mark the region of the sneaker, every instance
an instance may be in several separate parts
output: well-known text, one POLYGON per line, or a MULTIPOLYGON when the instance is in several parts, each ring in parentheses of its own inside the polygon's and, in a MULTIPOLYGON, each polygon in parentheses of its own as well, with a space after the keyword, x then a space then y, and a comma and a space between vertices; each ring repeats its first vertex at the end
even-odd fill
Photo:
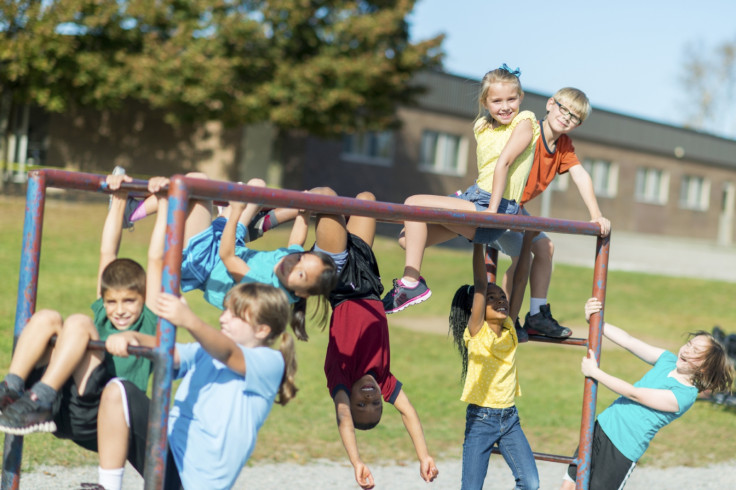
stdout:
POLYGON ((106 490, 104 486, 98 483, 87 483, 83 482, 82 484, 81 482, 80 490, 106 490))
POLYGON ((515 323, 515 327, 519 343, 524 343, 529 341, 529 335, 526 329, 527 328, 522 327, 518 318, 517 318, 515 323))
POLYGON ((400 279, 393 280, 393 287, 384 297, 382 301, 386 313, 390 314, 401 311, 409 306, 420 303, 428 299, 432 295, 431 291, 427 286, 423 277, 419 277, 419 283, 413 288, 409 288, 403 285, 400 279))
POLYGON ((24 435, 35 432, 56 432, 56 425, 53 419, 51 407, 42 407, 38 402, 36 395, 31 391, 27 391, 19 400, 7 407, 0 416, 0 431, 16 435, 24 435))
POLYGON ((23 393, 10 388, 4 380, 0 384, 0 413, 4 412, 7 407, 12 404, 16 401, 21 397, 23 393))
POLYGON ((529 335, 541 335, 552 338, 558 338, 563 339, 572 336, 572 331, 568 328, 560 325, 552 316, 549 303, 540 307, 540 312, 534 315, 527 313, 524 327, 529 335))
POLYGON ((247 226, 247 233, 245 239, 246 242, 251 242, 263 236, 264 232, 268 229, 267 222, 270 218, 269 214, 273 209, 261 209, 254 217, 247 226))
MULTIPOLYGON (((123 220, 123 229, 130 229, 132 232, 134 224, 130 221, 130 217, 137 208, 140 205, 141 201, 137 200, 132 197, 128 196, 126 203, 123 220)), ((112 175, 126 175, 126 170, 121 166, 115 166, 112 172, 112 175)), ((112 202, 113 196, 111 195, 109 199, 109 204, 108 209, 112 202)))

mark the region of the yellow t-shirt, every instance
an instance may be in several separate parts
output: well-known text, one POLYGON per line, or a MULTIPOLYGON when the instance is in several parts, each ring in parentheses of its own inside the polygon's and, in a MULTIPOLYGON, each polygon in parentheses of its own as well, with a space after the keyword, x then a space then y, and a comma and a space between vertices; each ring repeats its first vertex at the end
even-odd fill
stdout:
POLYGON ((503 198, 520 202, 533 161, 535 144, 540 134, 539 125, 534 114, 530 111, 522 111, 514 118, 510 124, 493 128, 487 122, 486 118, 479 119, 474 126, 474 132, 477 143, 478 184, 480 188, 488 192, 492 192, 493 178, 496 164, 500 154, 506 145, 513 131, 522 120, 530 120, 533 127, 533 134, 529 144, 510 166, 508 173, 508 178, 503 198))
POLYGON ((497 336, 486 322, 473 338, 466 327, 464 334, 464 341, 468 351, 468 366, 464 389, 461 397, 462 401, 489 408, 508 408, 514 406, 515 396, 522 396, 516 367, 516 351, 518 340, 513 322, 507 318, 502 328, 501 335, 497 336))

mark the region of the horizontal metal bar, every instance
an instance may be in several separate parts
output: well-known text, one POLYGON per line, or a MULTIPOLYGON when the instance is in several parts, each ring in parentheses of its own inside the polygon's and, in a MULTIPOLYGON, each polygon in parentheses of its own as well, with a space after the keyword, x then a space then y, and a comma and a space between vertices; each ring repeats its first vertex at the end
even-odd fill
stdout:
MULTIPOLYGON (((534 458, 537 460, 541 460, 546 461, 566 464, 570 464, 576 461, 576 459, 572 457, 565 456, 546 453, 533 452, 534 458)), ((492 447, 492 453, 501 454, 500 450, 496 447, 492 447)))
MULTIPOLYGON (((154 350, 148 347, 138 346, 128 346, 127 350, 129 354, 153 360, 156 356, 154 350)), ((95 351, 106 351, 105 342, 100 340, 90 340, 88 343, 88 349, 95 351)), ((49 341, 50 345, 55 345, 57 338, 54 334, 49 341)))
POLYGON ((560 339, 552 338, 540 335, 529 335, 529 340, 532 341, 546 343, 554 343, 570 345, 587 346, 588 344, 588 339, 580 338, 572 338, 560 339))

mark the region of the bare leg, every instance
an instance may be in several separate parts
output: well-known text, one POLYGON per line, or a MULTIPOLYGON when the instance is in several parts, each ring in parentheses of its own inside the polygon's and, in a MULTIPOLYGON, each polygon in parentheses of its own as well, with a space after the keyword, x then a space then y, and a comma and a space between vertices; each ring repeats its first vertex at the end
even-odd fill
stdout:
POLYGON ((102 394, 98 415, 98 450, 100 467, 104 469, 114 469, 123 468, 127 459, 130 430, 125 420, 123 392, 120 386, 115 382, 111 382, 105 388, 102 394))
POLYGON ((34 367, 48 364, 52 350, 49 344, 51 337, 60 333, 63 325, 61 314, 52 310, 44 309, 36 312, 31 318, 22 331, 13 354, 8 372, 16 375, 26 381, 34 367))
POLYGON ((87 315, 76 314, 70 316, 65 322, 60 334, 59 334, 48 365, 40 381, 58 392, 70 377, 74 376, 80 394, 84 393, 87 381, 93 370, 101 364, 103 358, 101 353, 87 351, 88 340, 99 340, 99 335, 92 321, 87 315))
POLYGON ((543 238, 532 244, 532 252, 534 256, 531 269, 530 282, 530 291, 531 297, 538 298, 547 298, 552 273, 554 246, 552 242, 549 238, 543 238))
POLYGON ((568 480, 563 480, 560 490, 575 490, 576 486, 575 483, 568 480))
MULTIPOLYGON (((347 227, 345 217, 341 215, 319 214, 317 217, 317 221, 315 229, 315 243, 321 249, 331 253, 340 253, 347 249, 347 227)), ((321 187, 310 190, 309 192, 324 195, 336 196, 335 191, 327 187, 321 187)))
MULTIPOLYGON (((405 226, 405 239, 406 251, 405 266, 402 279, 413 281, 419 280, 424 251, 428 244, 435 244, 450 240, 459 234, 472 239, 476 227, 459 225, 428 225, 423 222, 406 221, 405 226)), ((418 195, 409 197, 404 203, 408 205, 425 206, 447 209, 454 209, 468 211, 476 211, 473 203, 457 198, 442 196, 418 195)))
MULTIPOLYGON (((359 216, 350 216, 347 225, 347 231, 359 237, 371 247, 373 246, 376 228, 376 222, 375 218, 359 216)), ((376 201, 376 199, 373 193, 367 191, 357 194, 356 198, 362 200, 376 201)))

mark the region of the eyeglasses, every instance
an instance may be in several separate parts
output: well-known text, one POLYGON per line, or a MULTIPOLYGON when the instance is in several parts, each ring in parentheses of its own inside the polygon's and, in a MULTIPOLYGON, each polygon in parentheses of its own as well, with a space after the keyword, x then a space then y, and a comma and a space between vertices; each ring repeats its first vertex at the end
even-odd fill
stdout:
POLYGON ((574 114, 566 107, 561 104, 557 99, 553 99, 559 108, 560 113, 564 116, 567 116, 573 124, 577 125, 581 124, 582 121, 579 116, 574 114))

